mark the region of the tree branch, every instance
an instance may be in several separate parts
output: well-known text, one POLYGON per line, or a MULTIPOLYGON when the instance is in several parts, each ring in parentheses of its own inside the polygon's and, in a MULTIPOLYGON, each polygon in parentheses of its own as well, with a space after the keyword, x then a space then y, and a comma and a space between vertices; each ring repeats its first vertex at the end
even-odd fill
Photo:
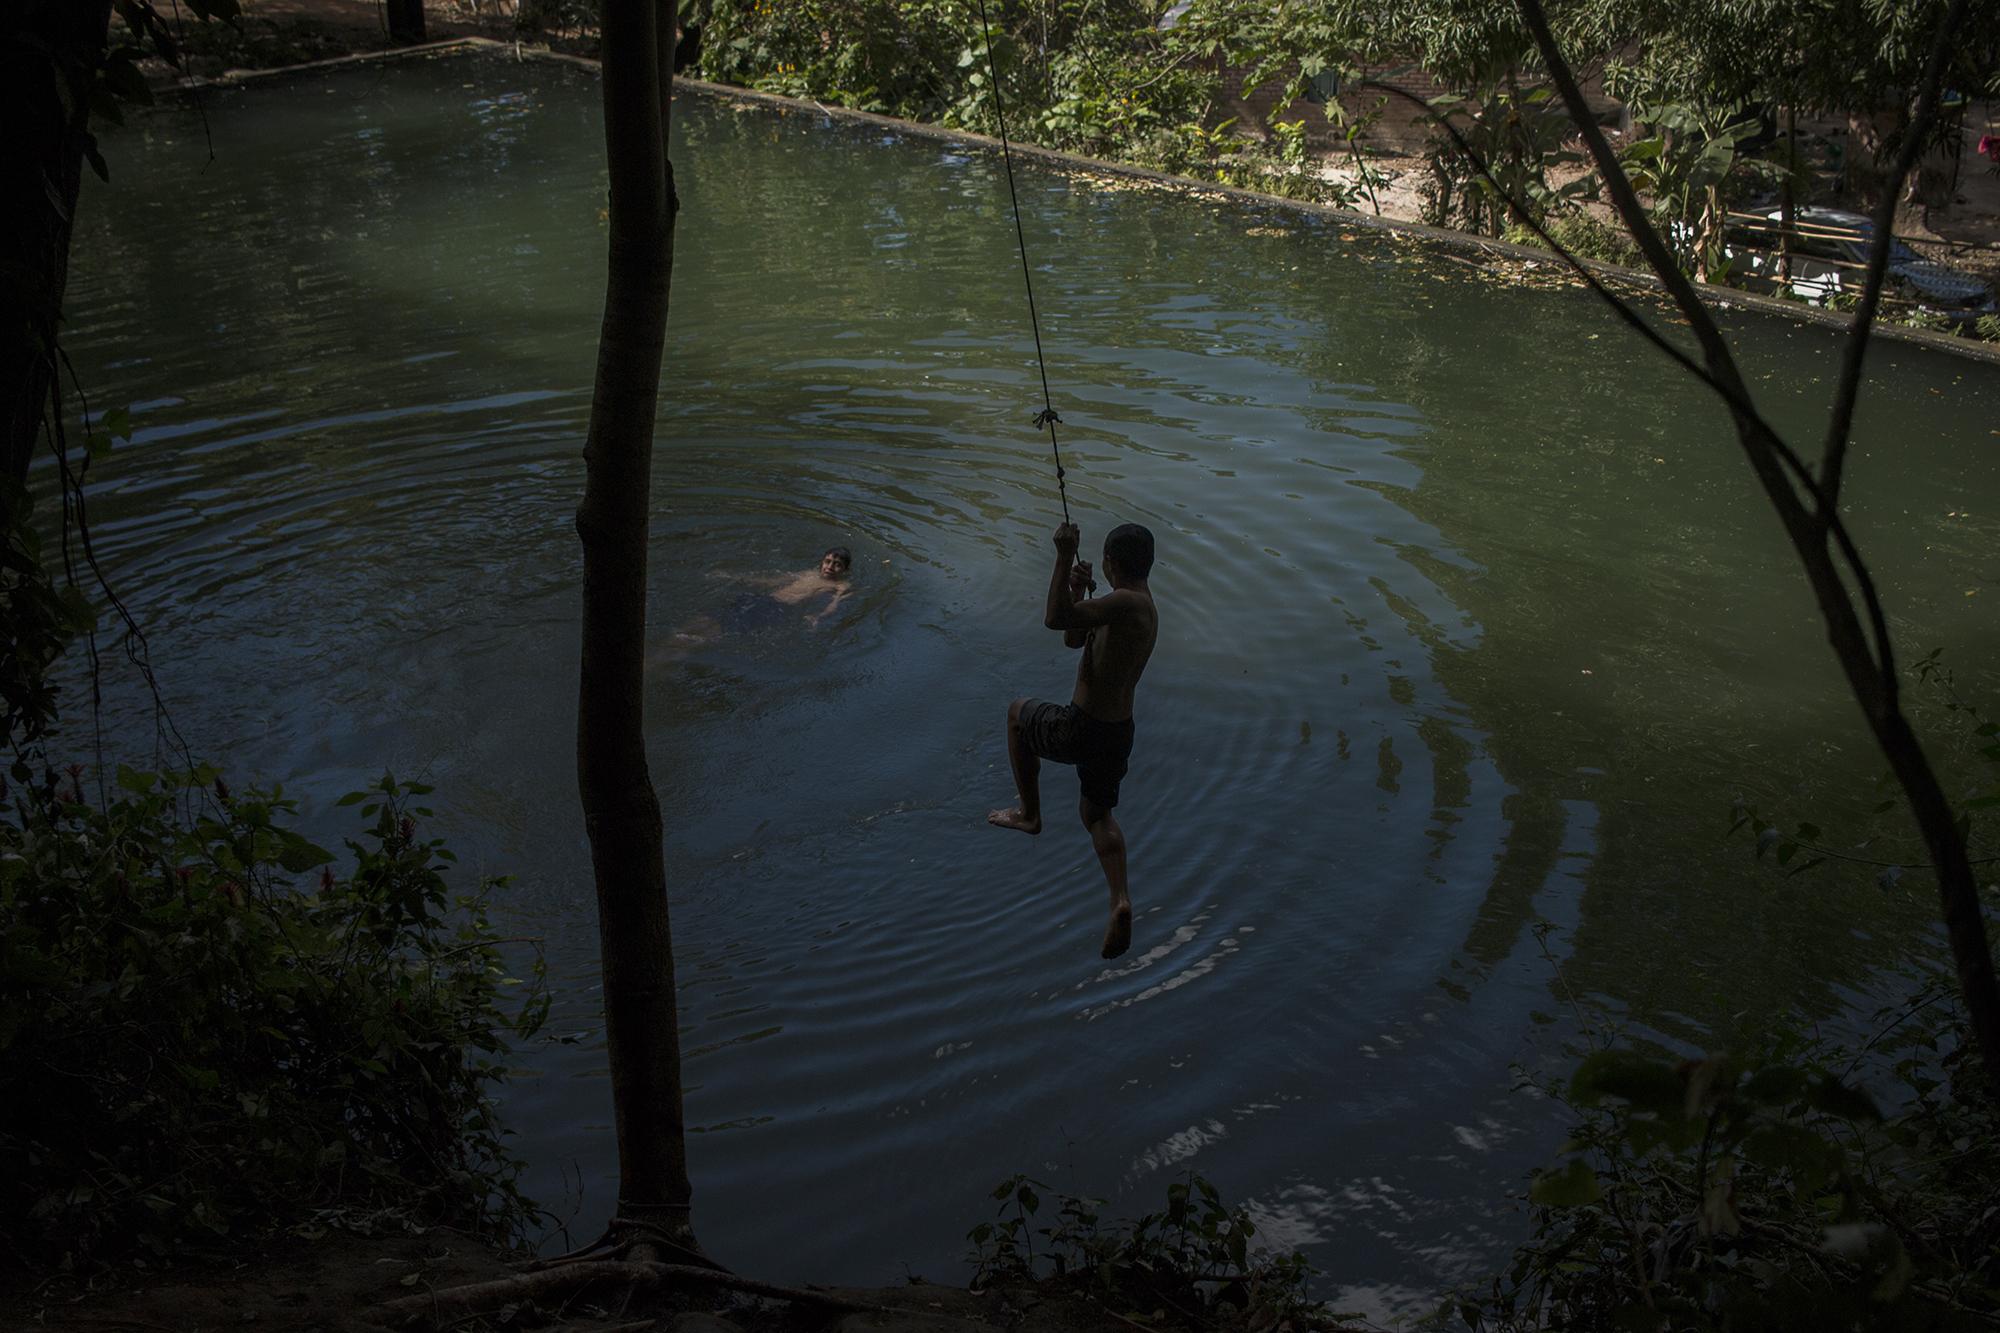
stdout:
POLYGON ((1862 377, 1862 367, 1886 274, 1887 259, 1894 240, 1892 230, 1902 185, 1924 147, 1937 107, 1939 90, 1952 34, 1960 26, 1968 0, 1952 0, 1933 40, 1921 80, 1914 117, 1906 129, 1898 155, 1875 211, 1862 298, 1853 316, 1824 447, 1818 518, 1823 526, 1830 521, 1837 507, 1852 419, 1862 377))

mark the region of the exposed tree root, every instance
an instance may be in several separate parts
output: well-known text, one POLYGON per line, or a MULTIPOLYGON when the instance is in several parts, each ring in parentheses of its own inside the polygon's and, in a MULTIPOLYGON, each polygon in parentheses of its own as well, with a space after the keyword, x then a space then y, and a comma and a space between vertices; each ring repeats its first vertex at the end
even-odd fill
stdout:
POLYGON ((673 1230, 648 1220, 613 1217, 604 1234, 588 1244, 566 1254, 520 1265, 520 1272, 534 1272, 596 1259, 634 1259, 644 1262, 684 1263, 728 1273, 728 1269, 702 1252, 689 1229, 673 1230))
POLYGON ((442 1289, 386 1302, 376 1307, 373 1315, 385 1322, 400 1326, 418 1318, 437 1325, 447 1325, 515 1303, 530 1302, 556 1304, 595 1284, 618 1284, 635 1291, 683 1285, 725 1289, 750 1295, 842 1311, 898 1315, 906 1312, 821 1291, 787 1287, 700 1266, 621 1259, 595 1260, 579 1259, 509 1278, 442 1289))

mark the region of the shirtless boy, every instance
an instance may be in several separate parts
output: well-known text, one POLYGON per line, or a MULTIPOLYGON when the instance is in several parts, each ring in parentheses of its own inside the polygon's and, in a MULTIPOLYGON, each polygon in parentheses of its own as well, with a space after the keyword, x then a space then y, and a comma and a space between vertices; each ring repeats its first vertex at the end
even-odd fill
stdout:
POLYGON ((824 605, 806 617, 808 624, 817 627, 841 605, 851 590, 847 581, 852 562, 851 552, 845 547, 832 547, 823 554, 817 568, 787 574, 763 576, 757 580, 765 589, 768 600, 788 609, 801 609, 822 596, 827 599, 824 605))
POLYGON ((697 615, 674 631, 672 638, 681 649, 713 642, 728 634, 753 634, 790 621, 793 616, 802 614, 808 627, 817 628, 850 596, 851 552, 845 547, 832 547, 823 554, 816 568, 786 573, 748 576, 742 580, 760 591, 741 591, 728 608, 718 613, 697 615))
POLYGON ((1065 705, 1025 698, 1013 700, 1008 709, 1008 752, 1020 801, 1016 808, 992 811, 989 823, 1038 835, 1042 826, 1038 778, 1041 759, 1075 765, 1081 788, 1080 813, 1109 886, 1111 915, 1100 953, 1109 960, 1129 948, 1132 912, 1127 886, 1125 837, 1113 813, 1134 739, 1134 693, 1157 640, 1157 614, 1147 581, 1154 558, 1153 535, 1144 527, 1130 523, 1114 529, 1105 540, 1101 562, 1112 591, 1101 597, 1087 598, 1092 566, 1075 558, 1081 536, 1076 525, 1065 522, 1053 534, 1056 556, 1046 602, 1045 627, 1063 632, 1066 648, 1083 648, 1071 704, 1065 705))

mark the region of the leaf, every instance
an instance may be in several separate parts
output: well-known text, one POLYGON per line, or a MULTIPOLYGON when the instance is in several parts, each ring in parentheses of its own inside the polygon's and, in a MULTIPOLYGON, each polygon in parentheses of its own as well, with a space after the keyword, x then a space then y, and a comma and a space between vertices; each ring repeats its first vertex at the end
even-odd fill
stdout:
POLYGON ((1644 1305, 1626 1305, 1613 1313, 1609 1326, 1617 1333, 1662 1333, 1670 1326, 1666 1317, 1657 1310, 1644 1305))
POLYGON ((1803 1193, 1815 1193, 1836 1173, 1840 1149, 1803 1126, 1787 1121, 1760 1125, 1745 1138, 1742 1151, 1748 1159, 1769 1170, 1789 1173, 1803 1193))
POLYGON ((151 89, 134 58, 136 53, 128 48, 112 53, 101 68, 101 78, 114 95, 138 105, 150 105, 153 100, 151 89))
POLYGON ((82 150, 93 171, 102 182, 109 183, 108 167, 98 146, 95 135, 86 133, 83 137, 82 150))
POLYGON ((277 857, 278 863, 285 870, 292 873, 300 873, 329 863, 334 859, 331 853, 302 838, 289 838, 277 857))
POLYGON ((1549 1171, 1538 1174, 1530 1185, 1529 1197, 1532 1203, 1550 1207, 1572 1207, 1597 1202, 1602 1196, 1598 1178, 1585 1160, 1572 1159, 1561 1171, 1549 1171))
POLYGON ((1804 1072, 1788 1066, 1770 1066, 1758 1070, 1745 1081, 1739 1091, 1745 1099, 1762 1105, 1781 1107, 1789 1105, 1799 1099, 1807 1089, 1808 1079, 1804 1072))
POLYGON ((1636 1109, 1672 1118, 1682 1115, 1686 1096, 1683 1080, 1673 1064, 1628 1050, 1610 1050, 1595 1052, 1584 1060, 1571 1080, 1571 1098, 1592 1105, 1606 1096, 1620 1098, 1636 1109))
POLYGON ((1882 1122, 1882 1114, 1869 1095, 1830 1076, 1821 1080, 1811 1089, 1807 1101, 1813 1108, 1842 1119, 1857 1121, 1882 1122))

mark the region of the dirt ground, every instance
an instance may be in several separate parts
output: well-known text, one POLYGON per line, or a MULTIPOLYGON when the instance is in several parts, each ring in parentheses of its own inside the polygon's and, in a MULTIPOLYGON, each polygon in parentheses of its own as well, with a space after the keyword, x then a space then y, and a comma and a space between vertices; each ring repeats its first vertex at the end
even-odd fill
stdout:
MULTIPOLYGON (((694 1283, 647 1291, 600 1285, 558 1297, 509 1299, 479 1317, 391 1316, 381 1308, 387 1301, 410 1300, 428 1310, 439 1291, 517 1276, 514 1257, 459 1232, 434 1228, 426 1233, 366 1236, 330 1231, 312 1240, 286 1240, 254 1248, 231 1259, 187 1262, 168 1270, 121 1267, 81 1289, 64 1279, 0 1278, 0 1327, 91 1333, 377 1333, 392 1329, 496 1330, 551 1333, 1131 1333, 1173 1333, 1184 1324, 1165 1310, 1141 1311, 1143 1325, 1088 1298, 1048 1286, 1006 1286, 976 1291, 915 1281, 887 1288, 811 1288, 826 1303, 771 1299, 694 1283)), ((1235 1333, 1309 1333, 1273 1309, 1251 1309, 1235 1333)), ((1333 1321, 1314 1318, 1310 1333, 1342 1333, 1333 1321)))

